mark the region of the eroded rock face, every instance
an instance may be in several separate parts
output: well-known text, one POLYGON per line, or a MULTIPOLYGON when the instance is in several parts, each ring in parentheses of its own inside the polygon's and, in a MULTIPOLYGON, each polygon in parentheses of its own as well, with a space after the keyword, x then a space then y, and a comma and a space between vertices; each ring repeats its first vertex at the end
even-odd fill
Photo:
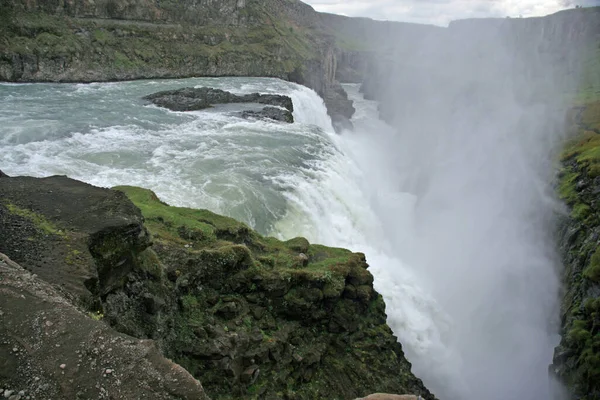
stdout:
POLYGON ((139 398, 209 400, 200 383, 181 367, 165 358, 151 340, 140 340, 117 332, 104 323, 94 319, 77 309, 52 285, 22 268, 0 252, 0 387, 20 398, 65 400, 79 398, 97 399, 106 398, 135 399, 139 398))
POLYGON ((133 268, 137 255, 150 245, 149 237, 144 226, 141 212, 121 193, 96 187, 60 175, 46 178, 17 177, 0 179, 0 247, 9 257, 23 265, 49 283, 60 285, 68 293, 89 306, 99 306, 102 296, 111 291, 133 268))
POLYGON ((353 125, 350 119, 353 115, 355 111, 352 101, 348 99, 347 94, 341 85, 336 83, 336 84, 330 86, 328 90, 325 93, 324 99, 335 130, 339 133, 345 130, 353 130, 353 125))

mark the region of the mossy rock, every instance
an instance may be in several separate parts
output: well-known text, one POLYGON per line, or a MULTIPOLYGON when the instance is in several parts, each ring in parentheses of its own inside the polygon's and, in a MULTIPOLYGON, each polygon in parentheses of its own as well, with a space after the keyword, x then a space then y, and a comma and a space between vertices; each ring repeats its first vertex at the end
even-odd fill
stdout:
POLYGON ((597 244, 600 233, 600 205, 597 194, 600 188, 600 103, 597 101, 581 105, 570 114, 571 137, 567 142, 561 157, 563 168, 559 175, 558 193, 571 209, 570 217, 561 222, 560 233, 560 242, 564 266, 563 279, 566 289, 561 308, 563 327, 563 337, 560 345, 555 352, 553 367, 554 372, 577 398, 594 399, 600 398, 600 321, 600 249, 597 244))
POLYGON ((401 347, 386 324, 385 307, 382 297, 372 288, 373 279, 363 254, 309 243, 304 237, 285 241, 260 235, 240 222, 207 211, 168 206, 149 190, 131 187, 119 187, 140 209, 155 243, 154 249, 166 272, 166 285, 176 299, 164 303, 172 305, 170 325, 160 339, 168 355, 195 375, 213 399, 256 399, 283 396, 298 399, 345 399, 359 397, 378 391, 418 393, 428 400, 434 398, 410 372, 410 365, 404 357, 401 347))

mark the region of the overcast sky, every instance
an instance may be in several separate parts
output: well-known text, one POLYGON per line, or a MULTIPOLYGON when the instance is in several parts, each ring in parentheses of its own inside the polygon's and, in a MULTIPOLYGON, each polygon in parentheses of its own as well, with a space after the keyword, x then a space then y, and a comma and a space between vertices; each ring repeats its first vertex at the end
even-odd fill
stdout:
POLYGON ((360 16, 383 20, 389 20, 446 25, 451 20, 475 17, 518 17, 541 16, 553 13, 566 8, 572 8, 576 5, 589 6, 600 5, 600 0, 302 0, 314 7, 318 11, 328 12, 350 16, 360 16))

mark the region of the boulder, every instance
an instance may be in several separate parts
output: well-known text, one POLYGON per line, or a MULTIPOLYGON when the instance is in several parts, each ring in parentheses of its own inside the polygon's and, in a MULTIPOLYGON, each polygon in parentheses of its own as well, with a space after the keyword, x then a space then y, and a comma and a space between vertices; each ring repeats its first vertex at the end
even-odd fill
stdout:
POLYGON ((267 119, 283 122, 289 123, 293 123, 294 119, 292 114, 289 110, 275 107, 266 107, 259 111, 244 111, 240 114, 244 118, 267 119))
POLYGON ((161 107, 167 108, 173 111, 190 111, 206 109, 216 104, 243 103, 254 103, 265 104, 286 108, 289 112, 293 112, 293 104, 290 97, 281 95, 262 94, 256 93, 244 95, 236 95, 229 92, 213 88, 204 87, 200 88, 185 88, 159 92, 143 97, 143 99, 161 107))

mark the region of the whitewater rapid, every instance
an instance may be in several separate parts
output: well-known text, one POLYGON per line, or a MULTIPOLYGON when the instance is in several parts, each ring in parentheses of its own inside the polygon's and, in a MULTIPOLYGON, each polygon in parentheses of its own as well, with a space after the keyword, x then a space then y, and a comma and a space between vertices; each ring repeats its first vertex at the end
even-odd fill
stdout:
MULTIPOLYGON (((351 99, 355 101, 354 132, 334 133, 322 99, 312 90, 288 82, 263 78, 201 78, 193 79, 92 84, 44 84, 18 85, 0 84, 0 169, 9 175, 49 176, 60 173, 98 186, 135 185, 152 189, 168 204, 207 209, 242 220, 262 233, 285 239, 303 235, 313 242, 365 252, 375 279, 375 287, 385 297, 388 322, 403 345, 414 371, 439 398, 457 400, 514 398, 515 389, 498 390, 512 381, 517 389, 522 383, 505 371, 523 360, 514 354, 520 350, 511 346, 520 338, 512 338, 516 331, 506 327, 515 313, 507 308, 503 320, 486 319, 470 327, 472 303, 482 300, 469 294, 480 283, 486 289, 495 276, 485 277, 485 282, 451 279, 440 261, 447 254, 447 264, 460 273, 460 255, 451 253, 423 229, 423 214, 446 216, 443 202, 433 205, 406 188, 419 178, 409 164, 399 169, 399 160, 410 160, 410 146, 398 147, 398 133, 378 119, 376 102, 364 100, 356 85, 345 85, 351 99), (177 113, 144 104, 140 97, 154 92, 185 86, 210 86, 240 94, 253 92, 287 94, 293 99, 295 124, 243 120, 231 106, 188 113, 177 113), (496 371, 485 369, 502 353, 516 358, 502 361, 502 378, 488 388, 481 386, 495 380, 496 371), (449 301, 441 287, 447 282, 460 301, 449 301), (457 312, 456 304, 463 304, 464 313, 457 312), (504 328, 512 339, 505 342, 504 328), (498 336, 489 333, 498 328, 498 336)), ((550 350, 546 344, 534 350, 551 360, 550 350)), ((535 341, 537 331, 525 332, 527 345, 535 341)), ((473 223, 466 218, 456 224, 473 223)), ((472 250, 467 243, 464 253, 472 250)))

